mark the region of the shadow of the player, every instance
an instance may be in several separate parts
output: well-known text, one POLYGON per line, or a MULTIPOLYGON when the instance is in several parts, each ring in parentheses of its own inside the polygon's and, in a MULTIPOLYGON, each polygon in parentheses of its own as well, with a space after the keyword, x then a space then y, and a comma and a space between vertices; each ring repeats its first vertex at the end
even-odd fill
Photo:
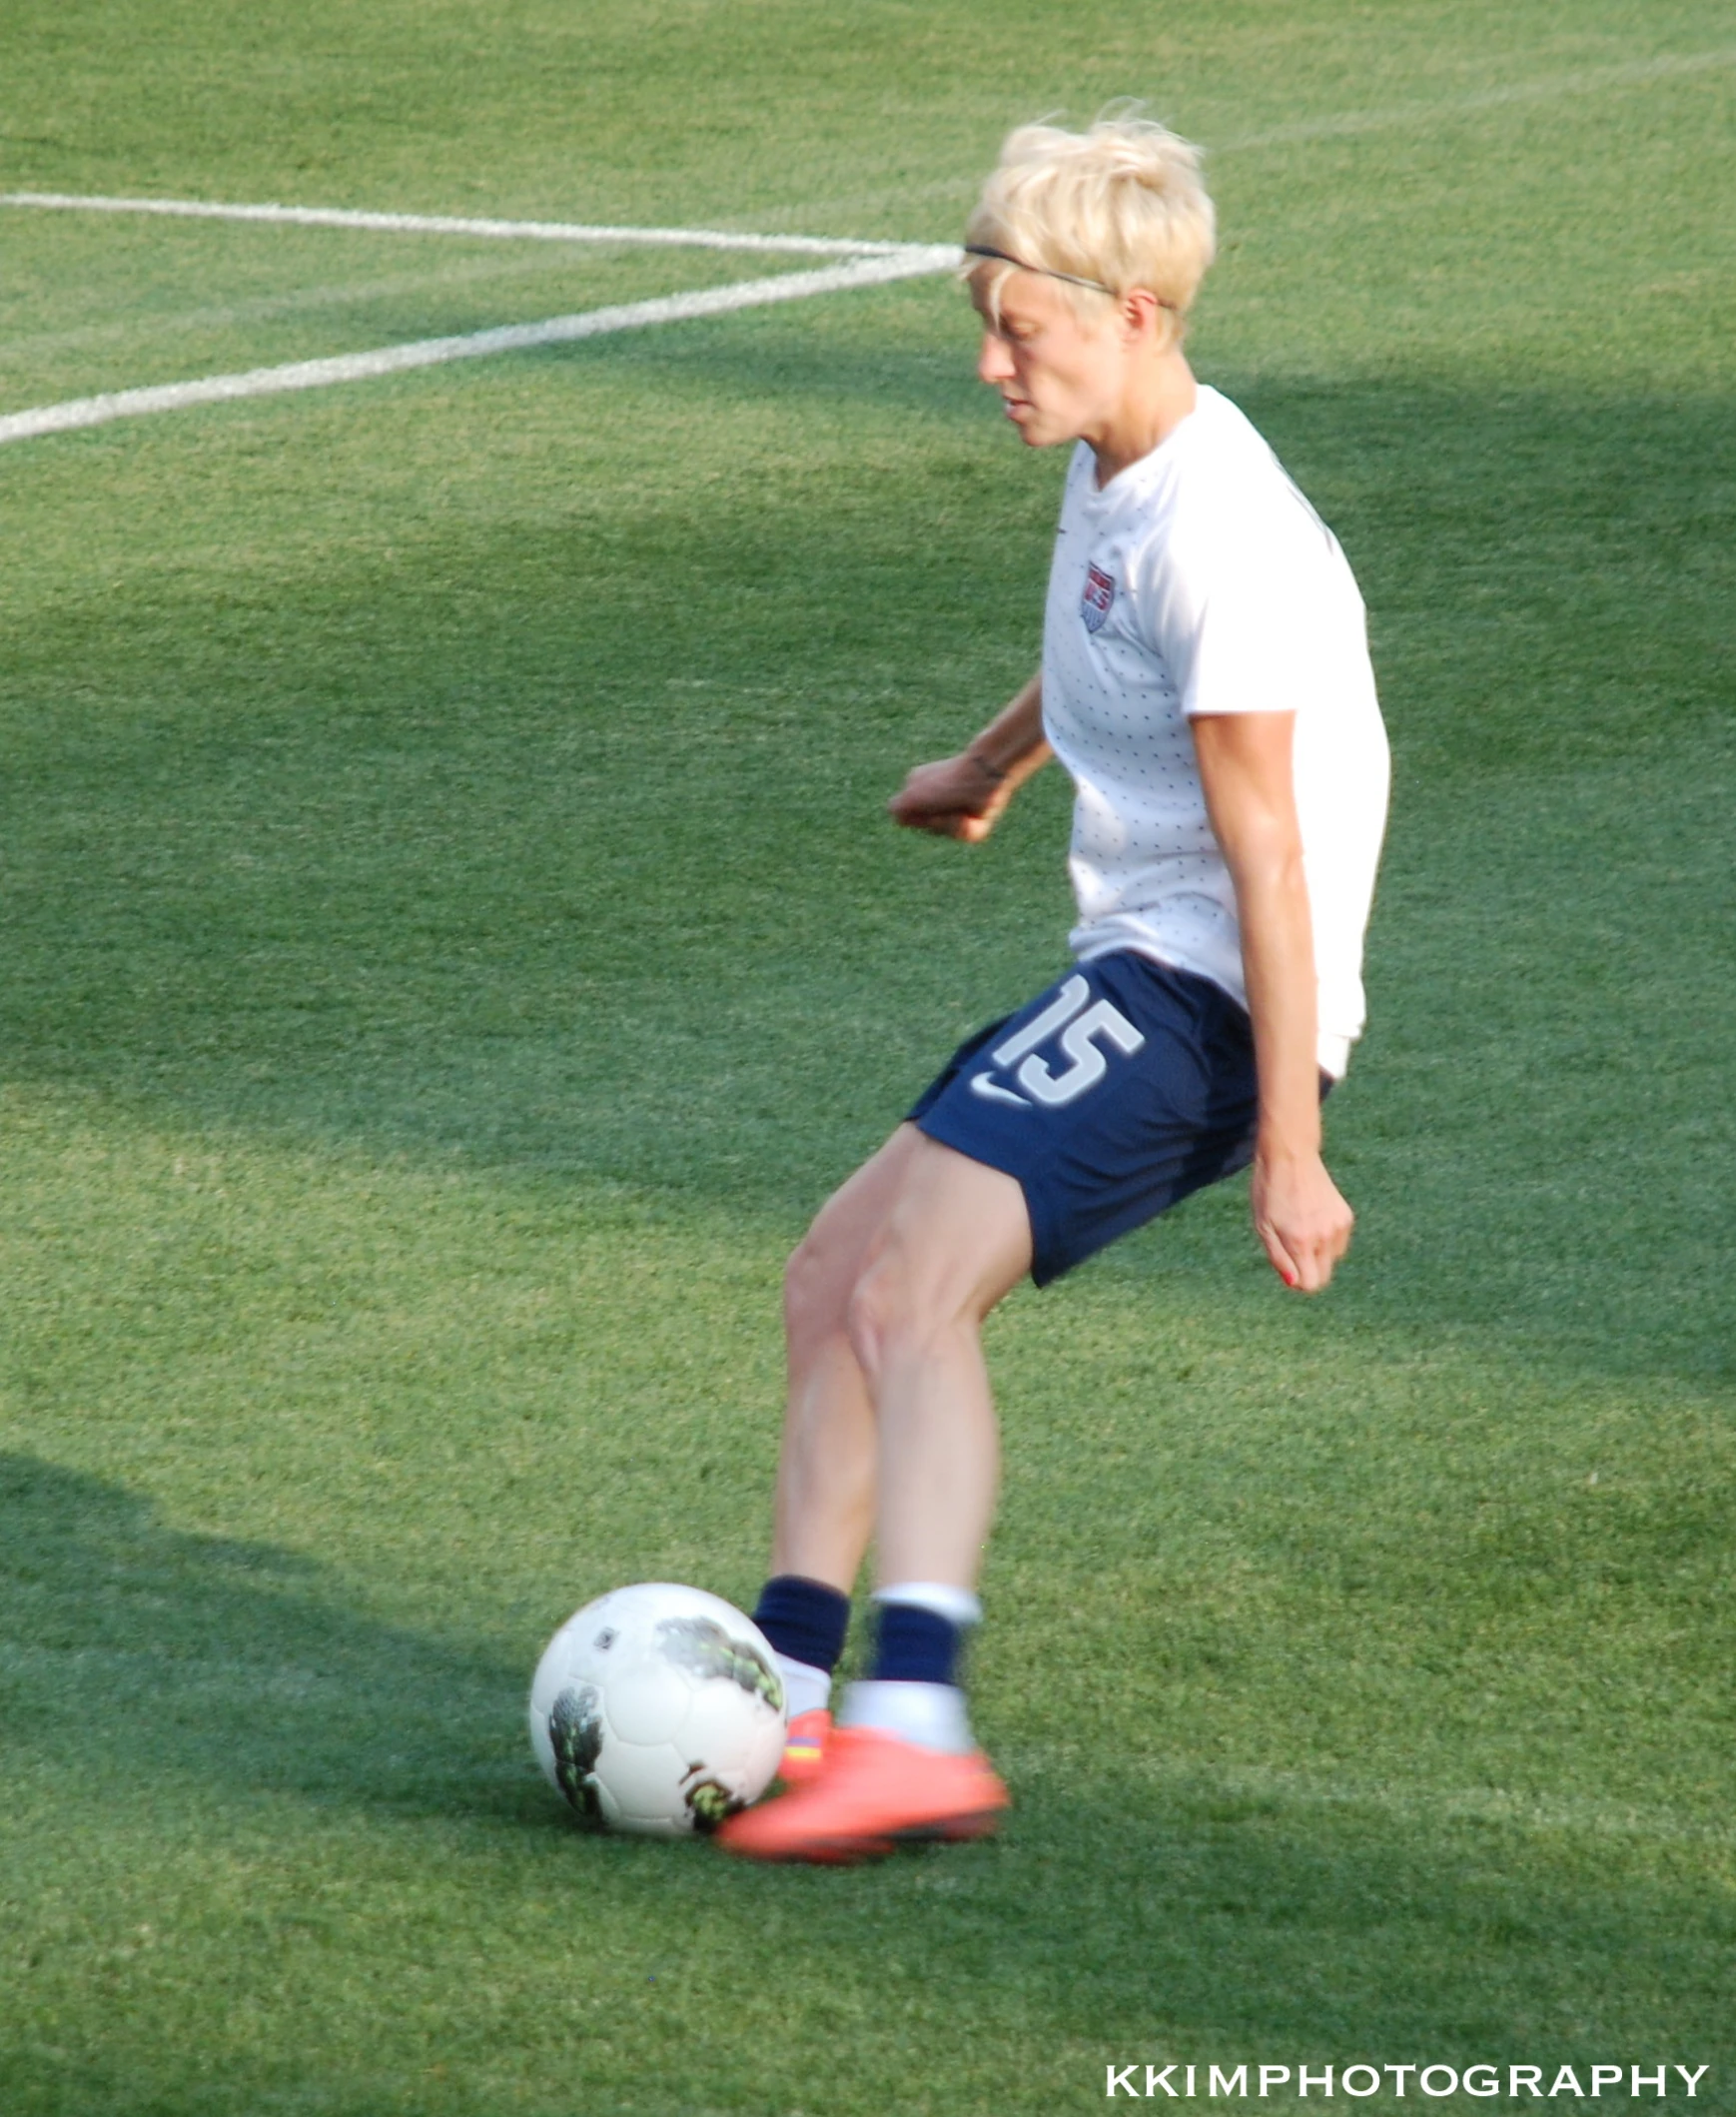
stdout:
POLYGON ((284 1792, 317 1802, 387 1808, 407 1814, 464 1812, 526 1817, 546 1812, 545 1794, 515 1733, 524 1673, 470 1649, 346 1609, 316 1562, 278 1546, 190 1534, 165 1527, 150 1501, 113 1483, 21 1453, 0 1453, 0 1630, 7 1669, 6 1743, 63 1764, 86 1782, 205 1777, 244 1793, 284 1792))

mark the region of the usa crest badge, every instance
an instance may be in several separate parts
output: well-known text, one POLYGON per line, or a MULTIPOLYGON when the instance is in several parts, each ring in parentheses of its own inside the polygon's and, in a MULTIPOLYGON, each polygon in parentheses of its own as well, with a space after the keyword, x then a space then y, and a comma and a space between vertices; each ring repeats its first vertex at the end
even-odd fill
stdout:
POLYGON ((1094 634, 1102 628, 1112 607, 1116 591, 1115 578, 1094 563, 1089 563, 1081 604, 1081 616, 1088 631, 1094 634))

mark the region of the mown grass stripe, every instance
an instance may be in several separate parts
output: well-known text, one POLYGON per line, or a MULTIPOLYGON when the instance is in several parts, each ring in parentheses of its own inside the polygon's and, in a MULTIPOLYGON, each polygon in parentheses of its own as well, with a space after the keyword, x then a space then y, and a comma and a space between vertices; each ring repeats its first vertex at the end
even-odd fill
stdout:
POLYGON ((1214 153, 1247 151, 1447 121, 1489 110, 1651 84, 1736 66, 1735 45, 1693 53, 1660 55, 1652 59, 1506 83, 1452 98, 1415 100, 1383 108, 1337 112, 1266 129, 1212 144, 1214 153))

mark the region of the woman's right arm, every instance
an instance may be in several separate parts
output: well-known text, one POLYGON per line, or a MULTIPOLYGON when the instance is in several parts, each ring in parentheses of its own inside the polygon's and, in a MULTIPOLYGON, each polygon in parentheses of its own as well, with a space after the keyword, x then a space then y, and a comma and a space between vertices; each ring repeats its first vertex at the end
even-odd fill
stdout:
POLYGON ((976 843, 987 837, 1020 784, 1040 768, 1052 753, 1043 731, 1041 673, 1031 678, 995 718, 957 755, 913 768, 900 792, 888 802, 888 811, 900 825, 976 843))

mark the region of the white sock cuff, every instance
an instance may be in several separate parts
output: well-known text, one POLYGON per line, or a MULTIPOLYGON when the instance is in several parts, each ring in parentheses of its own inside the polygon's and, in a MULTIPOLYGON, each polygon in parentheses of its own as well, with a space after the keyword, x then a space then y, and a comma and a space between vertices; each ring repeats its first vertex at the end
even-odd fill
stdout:
POLYGON ((966 1755, 975 1747, 962 1690, 956 1686, 931 1682, 870 1679, 851 1683, 845 1693, 841 1722, 847 1726, 870 1728, 897 1736, 925 1748, 966 1755))
POLYGON ((983 1614, 980 1600, 972 1591, 946 1584, 927 1582, 914 1582, 886 1586, 875 1590, 871 1598, 875 1604, 902 1603, 924 1608, 961 1627, 980 1623, 983 1614))
POLYGON ((791 1719, 806 1711, 826 1707, 829 1703, 832 1678, 829 1672, 776 1652, 775 1657, 784 1683, 786 1698, 786 1717, 791 1719))

